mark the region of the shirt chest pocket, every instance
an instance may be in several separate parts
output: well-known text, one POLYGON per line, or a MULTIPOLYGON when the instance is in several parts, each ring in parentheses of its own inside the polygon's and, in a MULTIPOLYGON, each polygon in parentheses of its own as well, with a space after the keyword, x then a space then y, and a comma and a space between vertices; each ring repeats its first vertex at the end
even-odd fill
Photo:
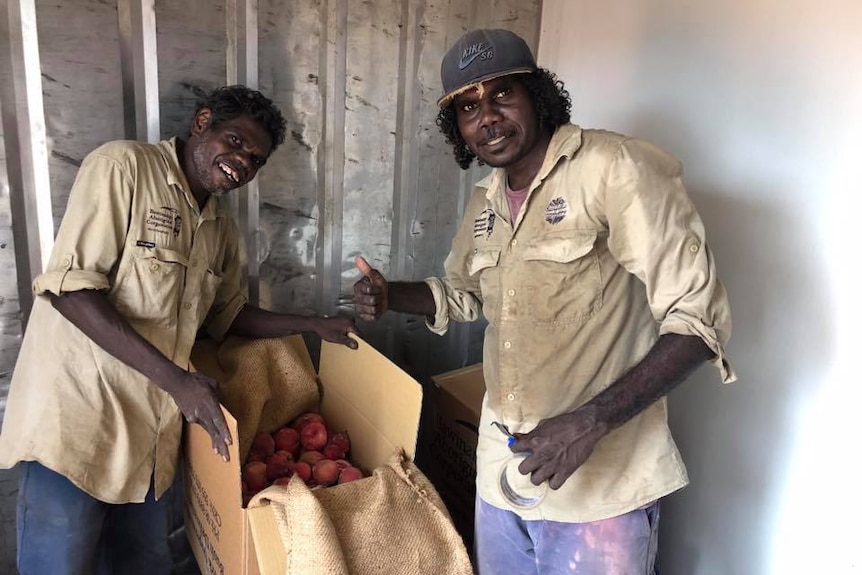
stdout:
POLYGON ((168 328, 176 326, 180 303, 185 287, 189 261, 182 253, 164 248, 153 248, 133 247, 127 258, 119 271, 113 287, 109 295, 118 311, 128 320, 142 322, 168 328))
POLYGON ((542 324, 556 324, 580 322, 590 317, 602 308, 602 281, 600 264, 596 248, 597 232, 593 230, 564 230, 535 238, 523 248, 524 271, 522 281, 528 295, 528 308, 531 321, 542 324))

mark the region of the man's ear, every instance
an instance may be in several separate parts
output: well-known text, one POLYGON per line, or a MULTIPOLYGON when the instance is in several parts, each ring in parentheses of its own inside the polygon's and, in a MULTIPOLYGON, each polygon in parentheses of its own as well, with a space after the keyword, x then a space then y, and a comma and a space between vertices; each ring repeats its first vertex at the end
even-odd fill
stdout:
POLYGON ((191 129, 191 134, 199 136, 208 130, 212 122, 212 111, 207 108, 201 108, 196 114, 192 122, 191 129))

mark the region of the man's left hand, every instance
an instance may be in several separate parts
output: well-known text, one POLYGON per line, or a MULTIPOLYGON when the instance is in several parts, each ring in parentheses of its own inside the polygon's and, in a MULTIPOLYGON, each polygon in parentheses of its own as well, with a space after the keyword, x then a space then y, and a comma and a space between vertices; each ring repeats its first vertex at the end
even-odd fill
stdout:
POLYGON ((345 345, 352 349, 356 349, 359 345, 355 340, 349 337, 350 333, 361 335, 355 324, 355 319, 344 316, 335 316, 337 317, 317 318, 315 325, 315 332, 324 340, 345 345))
POLYGON ((515 452, 533 451, 519 466, 519 471, 523 474, 531 474, 531 483, 538 485, 547 480, 551 489, 559 489, 563 484, 590 456, 599 440, 606 434, 607 426, 597 420, 595 412, 586 406, 575 411, 540 421, 536 428, 525 434, 517 434, 517 440, 511 445, 511 450, 515 452))

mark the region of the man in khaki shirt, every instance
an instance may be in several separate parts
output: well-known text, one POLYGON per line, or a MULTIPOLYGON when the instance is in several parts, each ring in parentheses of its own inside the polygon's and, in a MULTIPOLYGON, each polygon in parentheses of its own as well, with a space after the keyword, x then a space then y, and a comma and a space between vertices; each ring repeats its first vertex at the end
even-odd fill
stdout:
POLYGON ((654 569, 659 499, 687 484, 686 470, 668 429, 665 395, 704 361, 711 360, 726 383, 736 379, 723 353, 731 329, 726 292, 719 281, 701 220, 684 189, 679 162, 645 141, 569 124, 569 95, 553 74, 537 66, 524 40, 506 30, 474 30, 457 41, 440 66, 444 92, 437 121, 464 170, 476 159, 496 169, 475 188, 445 264, 446 276, 417 283, 390 283, 360 256, 356 262, 364 277, 354 287, 356 309, 364 319, 374 320, 388 309, 425 315, 431 331, 445 333, 450 321, 473 321, 482 313, 489 320, 484 341, 484 374, 487 388, 482 410, 477 458, 476 561, 480 575, 510 574, 651 575, 654 569), (516 468, 505 485, 500 483, 502 469, 517 454, 516 468))
POLYGON ((90 153, 81 165, 46 271, 33 282, 36 298, 13 377, 0 442, 0 466, 8 468, 19 462, 18 565, 21 575, 170 574, 173 567, 167 538, 170 525, 165 493, 171 487, 178 465, 182 419, 204 426, 212 438, 213 448, 226 459, 231 437, 215 394, 216 382, 189 369, 189 356, 199 327, 219 340, 229 333, 246 337, 274 337, 310 331, 325 339, 356 347, 347 334, 356 330, 350 318, 312 318, 275 314, 249 305, 242 291, 238 233, 223 196, 250 182, 285 136, 285 120, 271 101, 258 92, 237 85, 214 90, 197 108, 187 140, 176 138, 154 145, 138 142, 111 142, 90 153))

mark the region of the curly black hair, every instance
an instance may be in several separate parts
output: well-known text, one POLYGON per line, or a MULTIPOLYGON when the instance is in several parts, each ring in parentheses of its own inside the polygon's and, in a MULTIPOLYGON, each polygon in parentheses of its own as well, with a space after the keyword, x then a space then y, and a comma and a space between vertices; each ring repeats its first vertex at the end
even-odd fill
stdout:
MULTIPOLYGON (((513 78, 517 78, 526 89, 534 106, 541 127, 553 132, 557 127, 570 122, 571 99, 561 80, 553 73, 543 68, 537 68, 534 72, 522 74, 513 74, 513 78)), ((436 123, 448 143, 453 146, 455 159, 461 169, 467 170, 476 156, 469 148, 459 132, 454 102, 451 102, 437 113, 436 123)), ((477 160, 481 166, 481 160, 477 160)))
POLYGON ((269 134, 272 144, 271 152, 285 141, 286 133, 286 121, 280 111, 271 100, 259 92, 242 85, 232 85, 218 88, 207 94, 198 103, 196 114, 202 109, 206 108, 212 110, 212 127, 245 114, 250 116, 261 124, 269 134))

